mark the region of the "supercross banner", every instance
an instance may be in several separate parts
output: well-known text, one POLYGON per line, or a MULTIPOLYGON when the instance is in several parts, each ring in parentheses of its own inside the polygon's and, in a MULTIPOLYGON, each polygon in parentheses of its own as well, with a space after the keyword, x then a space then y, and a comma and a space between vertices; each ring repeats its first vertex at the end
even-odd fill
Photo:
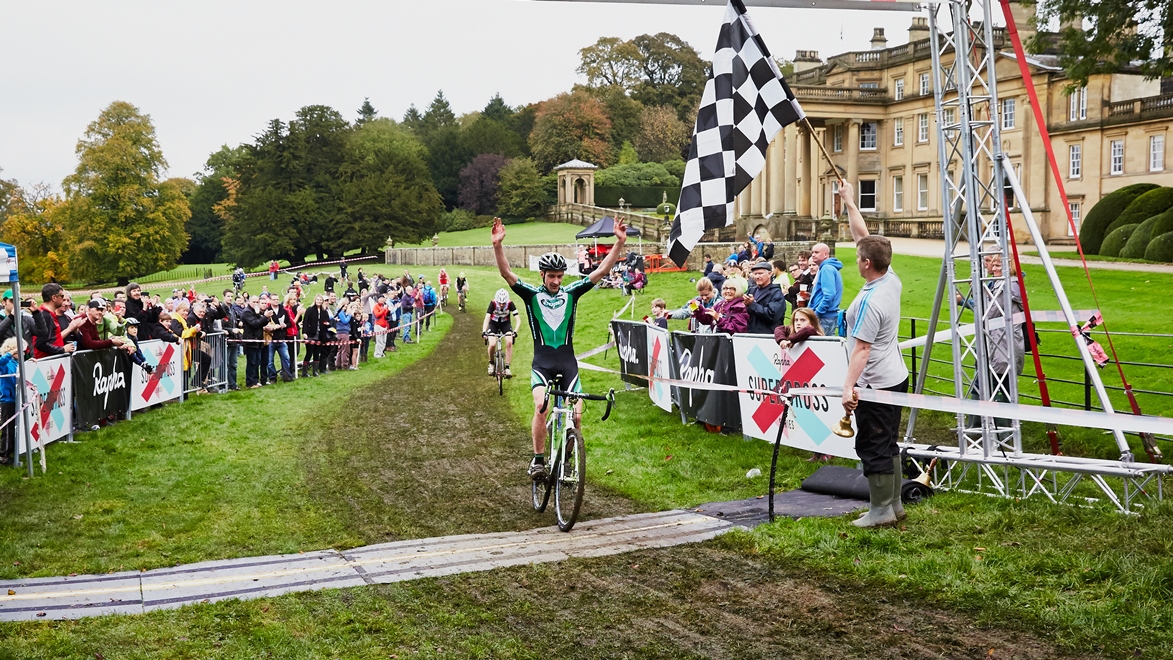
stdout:
POLYGON ((130 403, 130 358, 124 350, 106 349, 97 351, 83 351, 75 353, 72 358, 72 374, 74 381, 74 400, 77 419, 82 426, 89 427, 110 416, 125 414, 130 403))
MULTIPOLYGON (((34 448, 37 444, 44 445, 69 435, 72 425, 71 403, 72 383, 70 361, 68 355, 27 361, 26 366, 26 386, 30 404, 30 434, 34 442, 34 448)), ((19 451, 24 452, 23 439, 21 439, 19 451)))
POLYGON ((646 341, 650 380, 648 384, 650 398, 655 405, 668 412, 672 412, 672 386, 657 381, 656 378, 672 378, 671 363, 669 359, 670 341, 668 331, 645 323, 646 341))
POLYGON ((146 407, 178 398, 182 392, 182 379, 183 375, 182 350, 178 344, 156 340, 140 342, 140 347, 147 362, 154 367, 154 374, 148 374, 140 367, 134 364, 131 374, 131 410, 136 411, 146 407))
MULTIPOLYGON (((836 337, 813 337, 783 352, 772 337, 761 335, 736 335, 732 341, 736 359, 738 385, 747 389, 768 390, 784 393, 793 388, 819 387, 838 388, 845 382, 848 362, 845 341, 836 337)), ((830 431, 844 414, 838 398, 802 396, 794 399, 782 442, 788 446, 851 459, 858 458, 854 450, 854 438, 843 438, 830 431)), ((768 395, 744 393, 738 395, 744 434, 772 442, 776 439, 779 421, 784 407, 784 400, 768 395)))
POLYGON ((649 354, 647 347, 647 332, 648 324, 629 321, 616 320, 612 322, 612 327, 620 360, 621 377, 623 381, 643 387, 647 385, 649 354))
MULTIPOLYGON (((672 332, 673 345, 674 377, 681 380, 703 383, 713 383, 732 386, 738 385, 732 344, 729 336, 722 334, 672 332)), ((736 430, 742 425, 737 393, 730 392, 681 388, 679 392, 678 404, 684 414, 699 421, 736 430)))

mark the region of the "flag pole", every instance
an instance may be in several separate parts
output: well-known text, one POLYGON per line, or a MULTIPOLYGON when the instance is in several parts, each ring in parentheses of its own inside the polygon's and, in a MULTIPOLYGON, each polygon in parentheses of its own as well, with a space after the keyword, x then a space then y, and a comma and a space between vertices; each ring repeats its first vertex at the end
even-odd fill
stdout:
POLYGON ((803 116, 802 121, 811 135, 813 140, 819 147, 823 155, 826 159, 832 170, 835 174, 842 187, 844 180, 839 174, 839 171, 832 161, 830 156, 822 142, 822 141, 813 139, 815 135, 814 129, 806 116, 803 116))

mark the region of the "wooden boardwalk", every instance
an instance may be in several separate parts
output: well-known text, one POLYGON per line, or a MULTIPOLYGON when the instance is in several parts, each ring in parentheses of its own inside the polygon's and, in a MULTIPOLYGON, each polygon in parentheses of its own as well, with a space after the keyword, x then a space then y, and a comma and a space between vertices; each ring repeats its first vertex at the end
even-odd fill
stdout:
POLYGON ((560 532, 554 527, 518 532, 450 536, 379 544, 343 551, 325 550, 306 553, 205 562, 140 572, 0 581, 0 621, 69 619, 112 614, 134 614, 220 600, 270 597, 293 592, 387 583, 479 571, 509 566, 560 561, 573 557, 598 557, 648 548, 660 548, 708 540, 734 527, 736 523, 694 512, 678 510, 626 516, 579 523, 570 534, 560 532))

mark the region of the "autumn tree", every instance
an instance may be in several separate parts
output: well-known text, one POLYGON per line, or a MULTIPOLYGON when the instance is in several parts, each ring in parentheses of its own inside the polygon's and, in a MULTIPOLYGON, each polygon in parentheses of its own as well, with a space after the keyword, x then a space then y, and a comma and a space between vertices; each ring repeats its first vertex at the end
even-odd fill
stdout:
POLYGON ((611 122, 602 103, 583 90, 579 90, 572 93, 564 93, 541 104, 537 111, 533 130, 529 139, 534 162, 541 170, 546 171, 563 162, 578 158, 603 166, 612 161, 612 147, 609 141, 611 130, 611 122))
POLYGON ((65 201, 56 212, 70 240, 69 264, 73 276, 88 281, 116 280, 122 283, 140 275, 172 268, 188 243, 184 225, 190 216, 189 205, 177 182, 161 179, 167 164, 158 145, 150 118, 128 103, 117 101, 106 108, 88 127, 77 148, 79 163, 75 172, 64 180, 65 201))
POLYGON ((509 161, 500 171, 499 181, 498 213, 504 217, 525 219, 545 216, 546 196, 541 177, 535 164, 529 158, 518 158, 509 161))
POLYGON ((71 275, 68 268, 69 252, 66 234, 61 225, 60 212, 64 201, 54 194, 47 184, 36 184, 26 189, 14 184, 9 191, 7 218, 0 229, 0 240, 16 246, 18 253, 18 274, 22 280, 38 283, 67 281, 71 275))
POLYGON ((494 153, 481 153, 460 171, 460 188, 459 195, 460 207, 475 214, 482 215, 494 213, 497 207, 500 170, 504 167, 507 161, 504 156, 494 153))
POLYGON ((642 160, 650 162, 662 162, 680 158, 689 141, 690 135, 689 127, 680 120, 674 110, 667 106, 652 106, 643 108, 641 115, 640 131, 635 140, 635 148, 642 160))
POLYGON ((590 87, 618 87, 626 93, 631 93, 642 80, 642 72, 640 68, 641 53, 634 43, 613 37, 602 37, 593 45, 580 49, 580 64, 576 71, 585 76, 590 87))

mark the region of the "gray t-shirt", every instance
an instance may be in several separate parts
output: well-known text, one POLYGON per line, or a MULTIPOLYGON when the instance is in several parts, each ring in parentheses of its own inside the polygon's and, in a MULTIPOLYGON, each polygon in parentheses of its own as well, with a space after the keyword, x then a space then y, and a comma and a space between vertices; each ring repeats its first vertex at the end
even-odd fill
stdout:
POLYGON ((897 386, 906 379, 909 374, 898 345, 902 283, 891 267, 884 276, 865 284, 850 306, 846 314, 846 322, 849 355, 854 349, 856 339, 871 343, 872 347, 868 361, 857 383, 859 387, 870 386, 875 389, 897 386))

